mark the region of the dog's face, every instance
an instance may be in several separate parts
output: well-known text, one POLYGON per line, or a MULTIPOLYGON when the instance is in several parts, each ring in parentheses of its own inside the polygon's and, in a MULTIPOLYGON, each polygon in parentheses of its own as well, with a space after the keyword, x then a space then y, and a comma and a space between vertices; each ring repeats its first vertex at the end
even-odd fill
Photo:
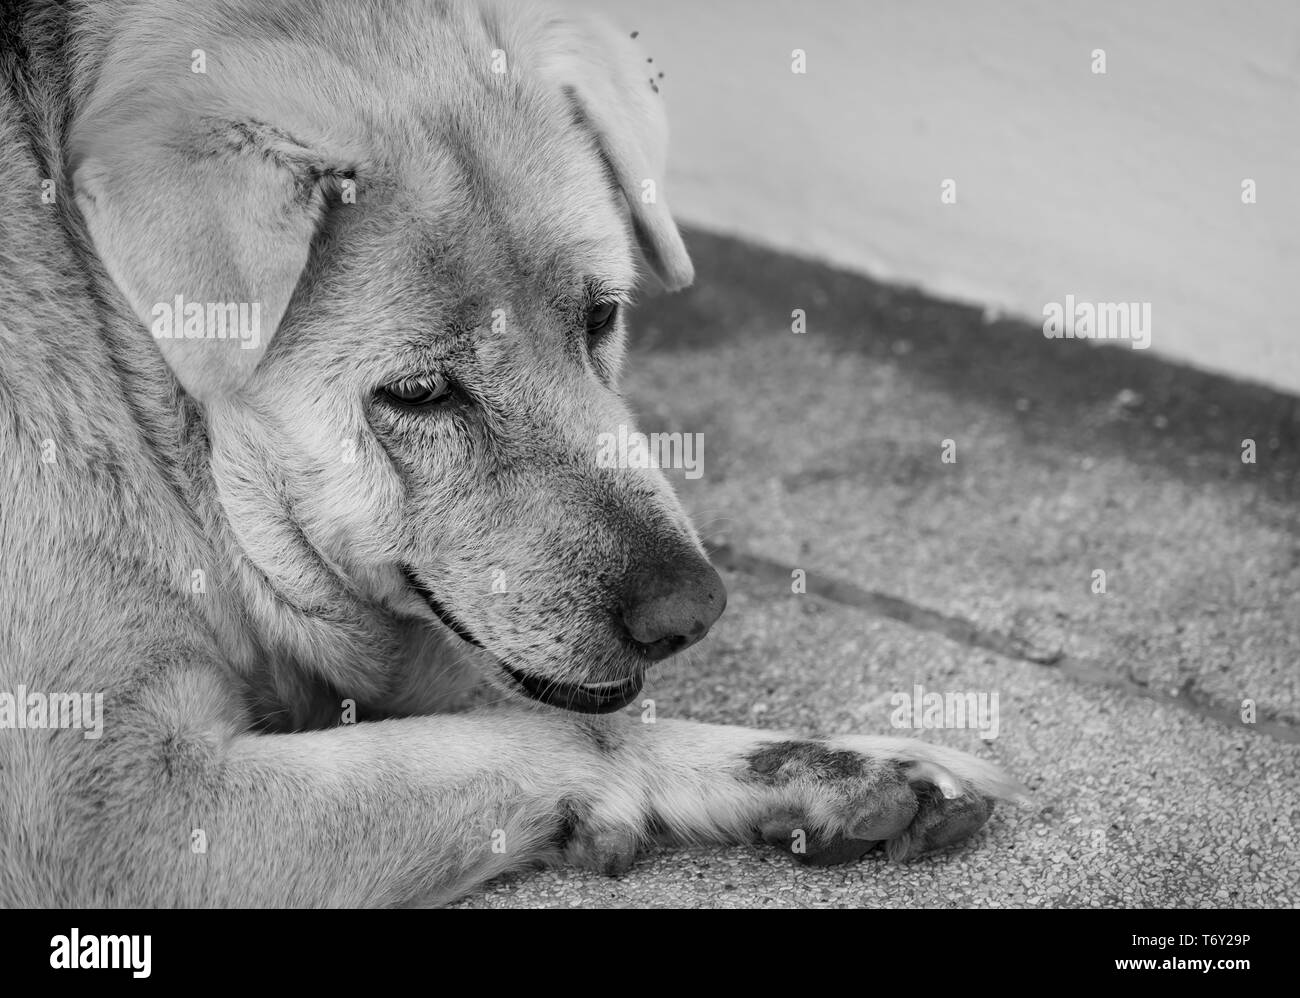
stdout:
MULTIPOLYGON (((670 288, 690 282, 690 265, 660 193, 664 132, 657 96, 624 38, 543 16, 418 2, 376 23, 353 3, 296 19, 292 31, 253 7, 237 18, 224 6, 197 17, 185 6, 185 49, 208 52, 208 72, 172 81, 167 109, 117 110, 131 68, 106 69, 73 132, 77 195, 99 254, 185 387, 206 405, 214 475, 232 529, 257 567, 301 600, 323 585, 355 593, 358 600, 439 623, 492 653, 496 680, 535 699, 585 712, 617 709, 637 695, 646 667, 700 638, 722 611, 726 595, 660 470, 600 466, 600 436, 634 423, 617 390, 626 310, 637 279, 636 249, 670 288), (258 303, 238 336, 183 335, 186 303, 258 303)), ((158 94, 169 84, 139 69, 158 94)))

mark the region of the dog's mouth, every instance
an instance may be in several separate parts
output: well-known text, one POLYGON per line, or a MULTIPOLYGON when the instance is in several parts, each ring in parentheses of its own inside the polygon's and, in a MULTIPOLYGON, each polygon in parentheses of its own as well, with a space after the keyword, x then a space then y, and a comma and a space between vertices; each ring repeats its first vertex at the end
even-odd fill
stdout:
POLYGON ((404 566, 402 570, 408 584, 425 602, 440 621, 461 639, 479 648, 485 647, 459 619, 454 616, 417 577, 412 569, 404 566))
MULTIPOLYGON (((538 677, 513 668, 498 659, 500 668, 512 687, 532 699, 551 706, 576 712, 597 714, 613 712, 627 706, 639 694, 644 682, 644 676, 640 670, 627 679, 608 683, 576 684, 538 677)), ((441 623, 463 640, 481 649, 488 650, 458 618, 454 616, 418 578, 410 567, 404 567, 403 572, 409 586, 421 597, 441 623)))
POLYGON ((539 678, 511 668, 503 663, 502 668, 521 692, 533 699, 549 705, 576 712, 597 714, 613 712, 627 706, 640 692, 644 679, 640 672, 626 680, 599 684, 572 684, 539 678))

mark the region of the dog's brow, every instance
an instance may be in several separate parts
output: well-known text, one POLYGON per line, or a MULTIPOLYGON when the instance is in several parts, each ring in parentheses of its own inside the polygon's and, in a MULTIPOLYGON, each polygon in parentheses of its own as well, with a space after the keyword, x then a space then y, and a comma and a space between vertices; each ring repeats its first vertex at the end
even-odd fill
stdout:
POLYGON ((593 276, 587 278, 584 284, 585 296, 588 302, 612 302, 630 306, 633 302, 633 295, 630 289, 618 282, 602 277, 593 276))

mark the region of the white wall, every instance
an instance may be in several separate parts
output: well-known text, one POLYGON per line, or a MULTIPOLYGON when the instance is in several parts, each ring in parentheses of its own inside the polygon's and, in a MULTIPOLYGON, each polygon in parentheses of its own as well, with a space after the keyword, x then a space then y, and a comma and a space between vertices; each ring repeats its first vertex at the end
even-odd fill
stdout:
POLYGON ((1296 290, 1300 268, 1300 0, 1212 2, 1208 0, 805 0, 655 0, 574 0, 639 35, 662 80, 674 131, 667 196, 685 221, 1042 321, 1042 306, 1072 293, 1079 300, 1152 302, 1152 350, 1201 366, 1300 391, 1296 290), (958 204, 940 204, 940 183, 956 179, 958 204), (1257 181, 1258 204, 1241 203, 1242 179, 1257 181), (794 47, 807 51, 807 75, 789 70, 794 47), (1106 50, 1107 75, 1091 73, 1091 51, 1106 50))

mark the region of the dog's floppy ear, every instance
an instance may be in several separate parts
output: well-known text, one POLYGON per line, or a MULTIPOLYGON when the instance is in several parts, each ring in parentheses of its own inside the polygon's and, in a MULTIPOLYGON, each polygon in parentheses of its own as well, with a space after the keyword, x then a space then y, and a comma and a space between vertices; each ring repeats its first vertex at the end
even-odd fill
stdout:
POLYGON ((312 182, 307 151, 266 125, 181 115, 151 108, 152 114, 81 121, 74 126, 71 144, 74 193, 99 257, 132 308, 153 334, 167 362, 188 393, 205 402, 236 391, 249 379, 280 321, 303 270, 322 209, 322 198, 312 182))
POLYGON ((583 120, 590 127, 628 203, 638 243, 648 263, 669 291, 689 286, 694 277, 693 266, 664 198, 663 185, 668 129, 662 100, 647 63, 628 38, 596 18, 560 22, 546 72, 561 85, 583 120))

